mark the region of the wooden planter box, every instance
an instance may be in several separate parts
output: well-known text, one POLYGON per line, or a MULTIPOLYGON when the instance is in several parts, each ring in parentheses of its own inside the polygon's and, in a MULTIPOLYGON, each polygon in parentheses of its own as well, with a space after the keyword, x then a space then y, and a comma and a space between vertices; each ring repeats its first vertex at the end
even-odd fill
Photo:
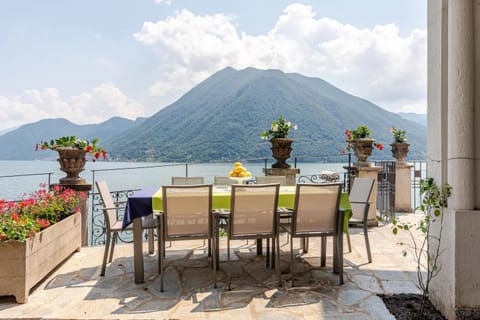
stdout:
POLYGON ((18 241, 6 242, 0 242, 0 296, 7 295, 14 295, 16 299, 17 303, 26 303, 31 289, 74 252, 80 250, 81 244, 81 213, 78 212, 55 224, 43 230, 23 243, 18 241))

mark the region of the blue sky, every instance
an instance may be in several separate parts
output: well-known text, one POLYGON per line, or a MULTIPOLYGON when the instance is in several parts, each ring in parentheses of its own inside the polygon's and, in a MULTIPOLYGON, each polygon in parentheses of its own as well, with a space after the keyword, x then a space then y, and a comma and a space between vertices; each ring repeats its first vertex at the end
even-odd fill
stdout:
POLYGON ((178 99, 181 95, 213 73, 228 66, 240 69, 251 66, 263 69, 272 68, 321 78, 352 94, 368 99, 388 110, 423 113, 426 109, 426 0, 321 0, 300 2, 277 0, 236 1, 218 0, 105 0, 61 1, 7 0, 0 4, 0 131, 44 118, 64 117, 76 123, 98 123, 116 115, 133 119, 139 116, 149 116, 178 99))

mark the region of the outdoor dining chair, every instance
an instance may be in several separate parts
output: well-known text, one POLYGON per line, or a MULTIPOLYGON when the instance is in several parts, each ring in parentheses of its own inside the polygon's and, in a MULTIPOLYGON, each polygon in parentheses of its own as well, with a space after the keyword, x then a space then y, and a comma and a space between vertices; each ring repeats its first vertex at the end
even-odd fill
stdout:
MULTIPOLYGON (((321 261, 326 256, 326 236, 333 236, 333 271, 339 274, 339 283, 343 285, 343 229, 344 213, 339 208, 342 184, 338 183, 332 184, 297 184, 295 202, 290 225, 282 224, 279 226, 291 235, 290 250, 291 259, 290 266, 291 282, 292 288, 294 285, 294 262, 293 239, 298 238, 302 239, 312 237, 322 237, 321 250, 321 261)), ((279 241, 277 236, 277 246, 279 249, 279 241)), ((279 254, 277 254, 277 263, 279 263, 279 254)))
POLYGON ((226 176, 214 176, 214 185, 220 185, 229 186, 237 183, 237 181, 226 176))
MULTIPOLYGON (((349 196, 349 200, 351 205, 352 212, 352 216, 349 221, 349 225, 361 225, 363 228, 364 235, 367 253, 368 261, 370 264, 372 260, 371 252, 368 235, 368 214, 370 206, 369 200, 372 192, 375 180, 366 178, 355 178, 353 181, 349 196)), ((351 251, 351 243, 349 233, 347 233, 347 238, 349 251, 351 251)))
MULTIPOLYGON (((118 237, 118 233, 122 231, 122 221, 118 219, 118 207, 113 200, 106 181, 100 180, 102 181, 96 181, 96 186, 101 198, 103 205, 102 210, 104 215, 105 233, 105 247, 101 272, 100 275, 105 276, 106 265, 108 259, 108 264, 112 262, 115 244, 118 237)), ((154 251, 154 236, 153 231, 156 226, 155 220, 152 214, 142 219, 142 228, 147 230, 148 246, 149 252, 151 255, 154 251)), ((131 223, 125 230, 129 230, 133 229, 131 223)))
POLYGON ((256 183, 259 184, 278 183, 283 186, 287 185, 287 183, 286 176, 256 176, 256 183))
MULTIPOLYGON (((272 247, 277 236, 276 217, 276 210, 278 202, 279 190, 280 184, 257 184, 255 185, 232 185, 230 212, 227 224, 227 253, 228 261, 230 261, 230 241, 240 239, 267 239, 266 266, 274 265, 273 259, 270 258, 270 252, 269 239, 272 239, 272 247)), ((229 290, 231 287, 231 280, 229 283, 229 290)), ((215 230, 218 229, 216 224, 215 230)), ((275 267, 279 268, 279 264, 275 267)), ((214 269, 216 273, 216 265, 214 269)), ((219 237, 217 232, 216 237, 219 237)), ((272 249, 272 256, 274 255, 272 249)))
POLYGON ((172 176, 171 180, 171 184, 174 185, 189 185, 200 184, 204 184, 204 177, 198 176, 193 177, 177 176, 172 176))
MULTIPOLYGON (((163 212, 156 213, 158 221, 157 228, 158 238, 158 259, 160 274, 160 291, 163 292, 164 284, 164 272, 165 266, 164 259, 165 241, 204 239, 210 240, 212 237, 212 225, 211 221, 212 203, 212 184, 201 184, 199 185, 174 185, 162 187, 163 212)), ((215 248, 215 241, 208 241, 213 243, 213 251, 215 248)), ((213 255, 213 264, 215 264, 215 255, 213 255)))

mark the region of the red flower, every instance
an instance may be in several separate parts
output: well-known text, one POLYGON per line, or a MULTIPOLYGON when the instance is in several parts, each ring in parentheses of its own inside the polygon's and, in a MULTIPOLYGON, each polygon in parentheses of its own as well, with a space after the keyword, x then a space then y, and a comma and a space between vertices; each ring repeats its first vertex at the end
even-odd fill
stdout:
POLYGON ((382 144, 378 143, 376 143, 375 146, 378 150, 383 150, 384 148, 382 144))
POLYGON ((35 149, 35 151, 38 151, 39 147, 39 145, 37 142, 35 149))
POLYGON ((13 220, 18 220, 19 218, 18 214, 14 213, 12 213, 12 216, 11 216, 13 220))
POLYGON ((89 145, 88 145, 85 150, 87 151, 85 152, 89 152, 89 153, 93 151, 93 147, 89 145))
POLYGON ((45 229, 46 228, 50 225, 50 221, 46 219, 37 219, 37 223, 38 223, 41 229, 45 229))

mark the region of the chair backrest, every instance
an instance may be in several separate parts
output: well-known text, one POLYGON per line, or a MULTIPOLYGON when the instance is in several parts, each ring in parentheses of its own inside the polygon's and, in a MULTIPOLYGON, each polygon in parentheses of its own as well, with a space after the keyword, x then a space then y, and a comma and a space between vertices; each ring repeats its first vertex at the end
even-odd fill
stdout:
POLYGON ((171 184, 174 185, 189 185, 204 184, 204 177, 181 177, 173 176, 171 179, 171 184))
POLYGON ((230 218, 229 229, 228 234, 230 238, 252 237, 256 235, 257 237, 272 235, 275 231, 275 214, 278 202, 279 184, 256 184, 254 185, 232 185, 231 195, 230 218))
POLYGON ((167 240, 177 238, 210 238, 211 234, 212 189, 212 184, 202 184, 200 185, 174 185, 162 187, 163 205, 163 213, 165 216, 165 237, 167 240))
POLYGON ((292 235, 303 234, 316 234, 314 233, 335 234, 338 232, 339 207, 342 183, 332 183, 330 184, 297 184, 296 191, 295 206, 292 221, 292 235))
POLYGON ((367 178, 355 178, 353 181, 349 196, 352 212, 352 218, 363 221, 366 213, 365 210, 368 205, 369 200, 373 187, 375 180, 367 178))
POLYGON ((110 192, 106 181, 101 180, 96 182, 96 186, 99 193, 105 209, 103 209, 105 224, 108 232, 110 231, 111 227, 117 220, 117 209, 110 192))
POLYGON ((214 185, 229 185, 236 184, 237 182, 229 177, 225 176, 215 176, 214 179, 214 185))
POLYGON ((286 176, 256 176, 256 182, 257 184, 261 184, 278 183, 283 186, 283 185, 287 185, 287 183, 286 176))

